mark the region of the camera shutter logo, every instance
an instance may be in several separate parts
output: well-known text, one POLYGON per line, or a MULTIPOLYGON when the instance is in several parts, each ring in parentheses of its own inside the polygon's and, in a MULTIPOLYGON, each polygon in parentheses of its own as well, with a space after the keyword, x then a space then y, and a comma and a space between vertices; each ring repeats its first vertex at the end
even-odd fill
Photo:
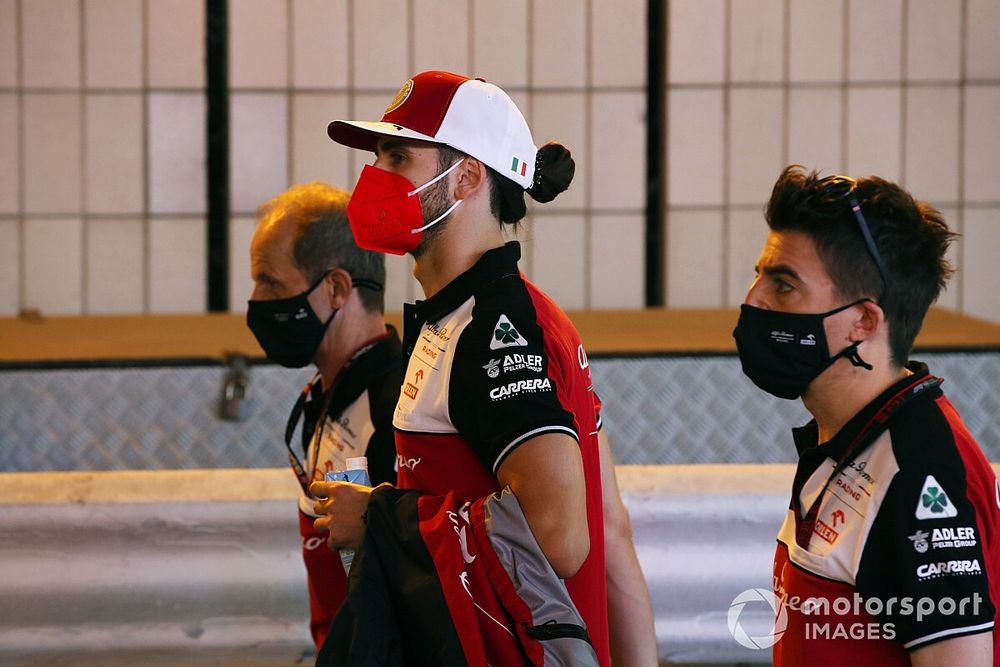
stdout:
POLYGON ((729 631, 735 640, 741 645, 750 649, 766 649, 777 643, 785 632, 788 623, 787 610, 782 600, 770 590, 762 588, 753 588, 744 591, 735 597, 729 608, 727 618, 729 631), (748 603, 766 603, 774 614, 774 622, 769 633, 762 635, 749 635, 740 622, 740 617, 748 603))

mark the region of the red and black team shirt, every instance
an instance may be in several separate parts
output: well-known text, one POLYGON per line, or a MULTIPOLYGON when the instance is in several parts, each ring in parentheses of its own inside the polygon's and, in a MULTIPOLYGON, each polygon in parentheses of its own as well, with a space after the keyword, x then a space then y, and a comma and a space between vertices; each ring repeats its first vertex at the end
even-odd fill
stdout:
POLYGON ((582 616, 602 664, 609 664, 602 504, 598 436, 599 404, 594 394, 587 357, 575 328, 558 306, 519 273, 520 246, 515 242, 486 252, 476 264, 429 299, 404 306, 404 359, 407 365, 394 417, 399 487, 441 496, 453 491, 459 501, 472 501, 499 490, 495 473, 507 455, 526 440, 547 433, 563 433, 579 441, 586 484, 590 553, 577 574, 565 583, 582 616))
POLYGON ((780 531, 774 565, 774 589, 785 602, 788 625, 774 649, 774 665, 908 665, 908 651, 947 639, 984 632, 993 632, 995 664, 1000 664, 1000 646, 995 617, 1000 592, 1000 487, 983 453, 924 364, 910 364, 912 375, 897 383, 859 413, 828 442, 818 446, 815 422, 793 431, 800 458, 792 492, 799 495, 799 513, 792 506, 780 531), (875 436, 871 444, 853 459, 845 456, 848 447, 866 427, 875 436), (802 517, 830 480, 811 528, 802 517), (830 478, 841 457, 847 464, 840 473, 830 478))
MULTIPOLYGON (((322 428, 318 428, 325 396, 318 376, 307 386, 308 398, 304 404, 301 437, 303 461, 307 467, 313 461, 312 481, 324 480, 326 472, 337 468, 331 460, 344 460, 343 451, 368 457, 369 475, 373 485, 395 481, 395 455, 392 415, 398 395, 402 370, 400 339, 395 329, 388 325, 386 335, 356 354, 338 376, 330 397, 322 428), (342 450, 335 458, 334 450, 342 450)), ((327 548, 326 534, 314 528, 314 498, 299 490, 299 523, 304 563, 306 567, 310 605, 310 630, 317 647, 322 646, 332 620, 346 597, 346 577, 338 552, 327 548)))

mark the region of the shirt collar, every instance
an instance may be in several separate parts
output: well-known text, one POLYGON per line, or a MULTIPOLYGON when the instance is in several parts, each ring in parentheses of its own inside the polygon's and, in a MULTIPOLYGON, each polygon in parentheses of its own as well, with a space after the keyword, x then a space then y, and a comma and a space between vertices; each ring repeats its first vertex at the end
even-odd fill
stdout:
MULTIPOLYGON (((856 414, 826 443, 818 443, 818 429, 815 420, 792 430, 793 438, 799 457, 818 456, 838 459, 859 433, 871 420, 874 415, 892 398, 898 394, 903 387, 921 378, 930 377, 929 370, 926 364, 918 361, 912 361, 905 366, 912 374, 901 379, 888 388, 856 414)), ((940 387, 935 390, 927 392, 928 397, 940 395, 940 387)))
POLYGON ((480 288, 507 276, 520 274, 517 263, 521 255, 519 242, 511 241, 502 246, 489 250, 482 255, 473 266, 458 276, 430 298, 417 302, 410 307, 423 322, 435 322, 455 310, 475 294, 480 288))

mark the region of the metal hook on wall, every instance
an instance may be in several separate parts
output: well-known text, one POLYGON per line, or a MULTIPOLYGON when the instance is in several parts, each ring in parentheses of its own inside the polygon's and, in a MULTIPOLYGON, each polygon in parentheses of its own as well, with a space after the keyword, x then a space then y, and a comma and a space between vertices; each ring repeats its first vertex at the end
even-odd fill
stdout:
POLYGON ((251 384, 247 357, 239 354, 230 353, 225 356, 224 362, 226 369, 220 394, 219 409, 219 417, 224 420, 235 421, 244 420, 248 414, 247 404, 251 396, 251 384))

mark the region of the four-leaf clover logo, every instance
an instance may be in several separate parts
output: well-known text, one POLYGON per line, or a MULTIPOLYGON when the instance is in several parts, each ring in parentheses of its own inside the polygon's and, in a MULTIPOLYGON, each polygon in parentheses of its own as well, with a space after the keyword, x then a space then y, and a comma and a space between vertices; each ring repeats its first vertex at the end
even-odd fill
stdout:
POLYGON ((518 331, 510 320, 506 315, 501 314, 496 323, 493 330, 489 346, 491 350, 496 350, 509 347, 526 347, 528 343, 525 337, 518 331))
POLYGON ((519 339, 520 335, 514 327, 510 323, 504 322, 500 322, 494 333, 494 337, 496 340, 506 344, 513 343, 519 339))
POLYGON ((925 508, 929 508, 932 513, 943 513, 949 502, 946 494, 936 487, 928 487, 922 495, 922 503, 925 508))

